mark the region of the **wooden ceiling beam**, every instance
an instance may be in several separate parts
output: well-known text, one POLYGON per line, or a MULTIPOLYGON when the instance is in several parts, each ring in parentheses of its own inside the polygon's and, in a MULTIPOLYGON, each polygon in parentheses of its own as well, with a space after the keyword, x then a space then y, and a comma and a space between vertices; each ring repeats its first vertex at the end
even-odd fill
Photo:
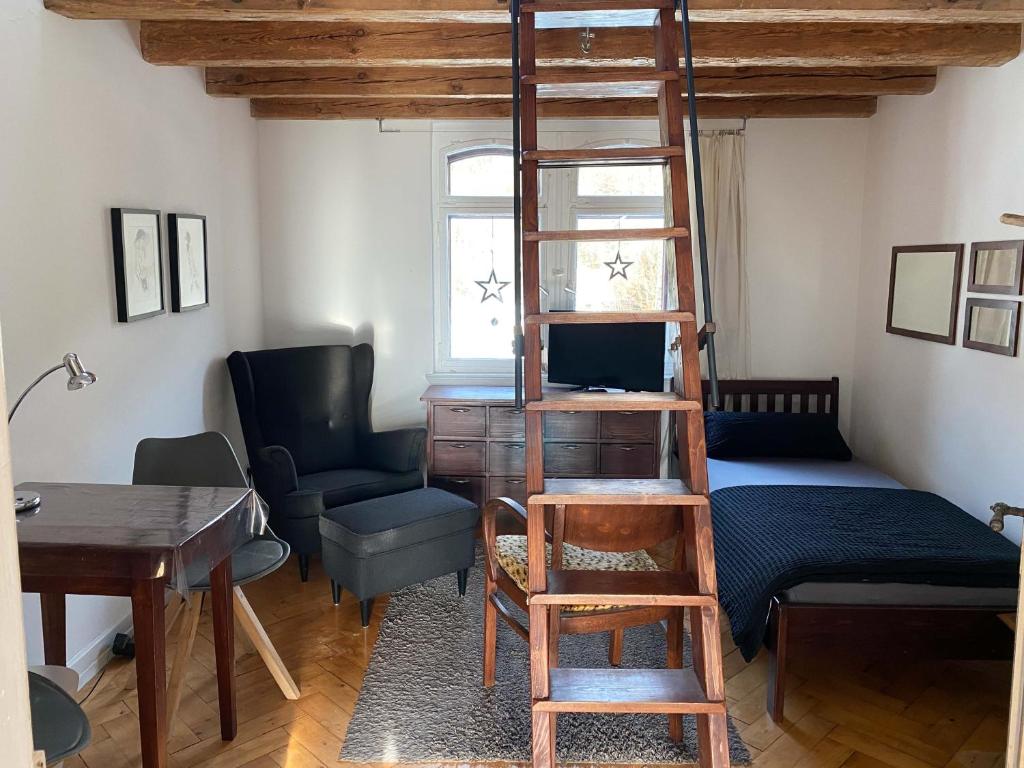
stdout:
MULTIPOLYGON (((292 98, 288 99, 252 99, 251 112, 255 118, 301 120, 379 119, 509 119, 511 115, 511 101, 495 99, 315 99, 292 98)), ((783 97, 785 98, 739 99, 702 98, 697 101, 701 118, 833 118, 869 117, 876 112, 877 98, 871 97, 820 98, 783 97)), ((657 100, 621 98, 608 100, 580 99, 541 100, 538 104, 539 115, 544 118, 652 118, 657 116, 657 100)))
MULTIPOLYGON (((402 24, 307 22, 163 22, 142 22, 140 36, 143 57, 151 63, 169 65, 238 66, 299 66, 322 65, 396 66, 502 65, 509 60, 509 24, 402 24)), ((695 62, 704 66, 997 66, 1017 57, 1021 46, 1021 27, 1013 24, 931 24, 907 25, 847 24, 697 24, 693 25, 695 62)), ((581 53, 576 29, 539 30, 536 56, 541 66, 651 66, 653 62, 646 52, 653 51, 652 32, 646 29, 598 28, 590 55, 581 53)))
MULTIPOLYGON (((68 17, 86 19, 176 20, 324 21, 459 22, 494 23, 507 19, 507 4, 493 0, 45 0, 45 7, 68 17)), ((1024 22, 1024 0, 690 0, 690 12, 693 21, 788 22, 794 21, 915 23, 1024 22)))
MULTIPOLYGON (((390 97, 511 98, 511 74, 510 67, 291 67, 207 68, 205 77, 209 95, 258 98, 279 97, 379 98, 390 97)), ((826 69, 761 67, 755 68, 702 67, 696 71, 696 92, 702 96, 742 97, 757 96, 909 95, 930 93, 936 85, 936 68, 834 68, 826 69)), ((560 70, 575 73, 580 69, 560 70)))

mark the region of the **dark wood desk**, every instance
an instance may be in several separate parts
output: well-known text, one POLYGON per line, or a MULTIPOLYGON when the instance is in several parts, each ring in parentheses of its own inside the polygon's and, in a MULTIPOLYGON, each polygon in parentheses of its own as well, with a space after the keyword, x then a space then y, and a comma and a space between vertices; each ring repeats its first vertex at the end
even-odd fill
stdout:
POLYGON ((37 491, 43 499, 39 511, 30 517, 19 516, 18 533, 22 591, 40 593, 45 659, 48 664, 66 665, 65 594, 128 596, 132 600, 143 768, 165 768, 167 761, 165 638, 165 589, 172 584, 177 568, 203 558, 211 565, 211 588, 222 739, 233 740, 237 731, 234 676, 231 552, 254 533, 254 492, 247 489, 71 484, 24 483, 17 489, 37 491))

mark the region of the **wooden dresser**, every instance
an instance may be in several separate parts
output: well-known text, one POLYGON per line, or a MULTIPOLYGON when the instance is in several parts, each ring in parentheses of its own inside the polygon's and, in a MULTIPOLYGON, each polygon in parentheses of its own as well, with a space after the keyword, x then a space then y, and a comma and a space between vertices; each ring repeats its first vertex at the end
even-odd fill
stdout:
MULTIPOLYGON (((428 485, 445 489, 482 505, 489 498, 507 496, 525 505, 525 421, 523 411, 514 408, 514 393, 512 387, 435 385, 428 388, 421 398, 428 406, 428 485)), ((547 412, 544 417, 545 457, 545 475, 549 477, 573 477, 658 478, 660 463, 659 413, 650 411, 599 412, 547 412)))

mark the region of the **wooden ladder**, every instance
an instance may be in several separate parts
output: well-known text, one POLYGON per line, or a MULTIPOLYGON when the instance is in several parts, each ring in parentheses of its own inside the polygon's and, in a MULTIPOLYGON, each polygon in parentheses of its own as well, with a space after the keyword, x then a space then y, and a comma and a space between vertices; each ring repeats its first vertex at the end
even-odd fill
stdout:
POLYGON ((557 714, 565 712, 669 714, 673 738, 681 738, 681 714, 696 715, 700 766, 722 768, 730 764, 705 443, 689 209, 680 52, 681 32, 672 0, 537 0, 519 5, 518 83, 520 104, 522 252, 528 507, 528 552, 533 744, 534 768, 550 768, 555 762, 554 738, 557 714), (540 312, 540 244, 550 241, 603 240, 664 240, 674 260, 678 310, 654 312, 540 312), (638 323, 677 323, 679 331, 676 391, 665 393, 542 393, 541 326, 560 323, 638 323), (677 506, 682 517, 685 578, 587 572, 547 572, 545 553, 545 508, 560 505, 615 505, 625 515, 639 505, 677 506), (682 480, 544 479, 543 414, 550 411, 675 411, 682 480), (689 614, 693 669, 558 669, 548 666, 549 612, 578 603, 679 606, 689 614), (658 164, 666 167, 666 227, 655 229, 541 231, 538 214, 539 173, 542 168, 658 164), (658 97, 661 147, 558 150, 537 149, 537 96, 551 97, 654 96, 658 97), (652 26, 655 70, 545 74, 536 67, 536 32, 537 28, 585 29, 611 26, 652 26))

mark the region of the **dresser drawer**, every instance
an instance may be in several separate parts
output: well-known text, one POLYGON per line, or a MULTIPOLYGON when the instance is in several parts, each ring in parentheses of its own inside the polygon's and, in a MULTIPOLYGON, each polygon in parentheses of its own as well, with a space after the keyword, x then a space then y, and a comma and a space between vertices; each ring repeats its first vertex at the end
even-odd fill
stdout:
POLYGON ((525 475, 525 443, 519 442, 492 442, 489 444, 488 469, 488 475, 525 475))
POLYGON ((545 442, 544 447, 544 470, 546 475, 590 475, 598 473, 598 446, 594 443, 565 443, 545 442))
POLYGON ((660 415, 656 412, 646 411, 621 411, 617 412, 605 412, 601 414, 601 439, 628 442, 652 442, 656 440, 657 432, 657 421, 660 415))
POLYGON ((467 499, 481 508, 487 499, 484 493, 485 485, 485 478, 479 477, 467 477, 435 476, 430 478, 429 485, 449 492, 467 499))
POLYGON ((606 444, 601 446, 600 470, 602 475, 618 477, 651 476, 654 471, 655 453, 654 446, 649 444, 630 445, 626 444, 606 444))
POLYGON ((438 436, 445 437, 486 437, 486 406, 457 405, 433 405, 433 433, 438 436))
POLYGON ((433 452, 432 471, 437 474, 452 475, 463 475, 484 474, 486 459, 486 443, 481 441, 470 441, 466 442, 437 440, 433 444, 433 452))
POLYGON ((578 412, 568 411, 566 412, 552 412, 544 414, 544 436, 547 438, 563 440, 594 439, 598 436, 598 413, 591 411, 578 412))
POLYGON ((523 410, 502 406, 491 406, 487 409, 489 422, 488 433, 489 437, 508 438, 520 438, 525 437, 525 419, 523 410))
POLYGON ((490 499, 501 497, 508 497, 518 502, 525 507, 527 502, 526 483, 525 478, 503 477, 490 477, 488 483, 488 489, 487 498, 490 499))

